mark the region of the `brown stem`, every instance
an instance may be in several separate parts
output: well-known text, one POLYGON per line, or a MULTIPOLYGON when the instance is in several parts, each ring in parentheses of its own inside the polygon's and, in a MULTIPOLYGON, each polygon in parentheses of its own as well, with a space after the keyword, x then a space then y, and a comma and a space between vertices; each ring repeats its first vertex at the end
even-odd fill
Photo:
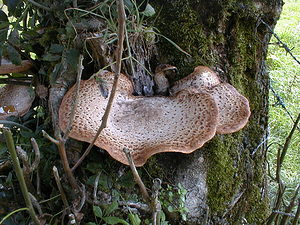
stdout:
POLYGON ((285 225, 287 222, 289 218, 288 214, 290 214, 293 209, 295 205, 295 202, 297 198, 300 188, 300 185, 297 186, 299 187, 297 187, 293 197, 292 198, 288 206, 286 207, 285 214, 282 218, 280 224, 281 225, 285 225))
POLYGON ((62 202, 63 200, 64 208, 66 209, 63 209, 68 211, 68 213, 72 213, 71 212, 67 199, 67 198, 60 181, 60 177, 57 169, 54 165, 53 167, 53 174, 58 188, 61 196, 62 202))
POLYGON ((294 218, 292 222, 292 225, 297 225, 300 217, 300 198, 298 198, 298 205, 296 213, 294 218))
POLYGON ((79 188, 78 185, 69 165, 66 153, 65 146, 65 142, 63 141, 61 136, 59 134, 59 140, 57 140, 53 138, 44 131, 42 131, 44 137, 45 137, 52 142, 57 145, 59 153, 63 166, 63 168, 68 178, 70 184, 72 188, 75 192, 80 189, 79 188))
POLYGON ((146 202, 151 203, 150 197, 146 188, 144 184, 139 175, 135 165, 131 156, 130 151, 129 149, 124 148, 123 151, 128 159, 129 165, 132 171, 134 179, 140 188, 141 192, 143 197, 146 202))
POLYGON ((125 24, 125 13, 124 4, 123 0, 119 0, 117 1, 118 7, 118 43, 116 61, 116 69, 114 77, 114 80, 111 92, 109 98, 102 120, 101 124, 93 140, 85 151, 81 157, 73 167, 72 170, 73 171, 78 167, 89 153, 95 142, 100 134, 104 128, 106 128, 109 115, 111 110, 115 95, 118 83, 118 79, 121 71, 121 64, 123 49, 124 36, 125 24))

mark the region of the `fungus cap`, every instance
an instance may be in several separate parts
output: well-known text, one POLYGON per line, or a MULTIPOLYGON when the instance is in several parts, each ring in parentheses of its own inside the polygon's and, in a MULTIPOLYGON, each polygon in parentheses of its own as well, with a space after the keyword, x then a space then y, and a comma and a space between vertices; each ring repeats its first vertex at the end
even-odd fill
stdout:
POLYGON ((6 59, 2 58, 1 61, 0 70, 0 74, 17 73, 23 72, 29 70, 32 66, 32 64, 30 60, 22 60, 22 61, 20 65, 16 65, 14 64, 10 61, 6 59))
POLYGON ((31 106, 34 99, 34 93, 33 91, 29 86, 15 85, 8 84, 0 88, 0 120, 5 120, 7 117, 12 116, 22 116, 26 114, 29 110, 31 106))
POLYGON ((243 96, 231 85, 227 83, 221 83, 216 73, 207 67, 203 66, 199 66, 195 68, 194 72, 189 75, 181 80, 177 81, 171 89, 171 93, 175 94, 180 91, 192 88, 193 91, 200 92, 206 91, 212 95, 217 104, 218 109, 219 113, 219 120, 216 132, 220 134, 226 134, 235 132, 243 128, 247 123, 251 113, 249 103, 247 99, 243 96))
MULTIPOLYGON (((212 138, 215 134, 218 121, 218 111, 217 106, 211 94, 204 92, 196 92, 189 90, 184 90, 171 97, 148 97, 134 96, 131 94, 133 89, 131 83, 125 75, 121 74, 119 78, 119 83, 113 105, 108 119, 107 126, 102 132, 94 144, 104 149, 114 158, 124 164, 128 164, 127 158, 123 152, 123 148, 127 148, 131 150, 133 159, 137 166, 142 166, 150 156, 160 152, 176 152, 189 153, 201 147, 206 142, 212 138)), ((73 122, 70 137, 82 141, 91 142, 95 135, 101 123, 101 119, 105 110, 109 98, 102 96, 97 79, 91 79, 86 81, 81 81, 78 103, 75 113, 75 118, 73 122)), ((59 124, 62 130, 65 131, 70 118, 71 104, 75 87, 72 87, 63 98, 59 111, 59 124)), ((109 90, 111 90, 113 78, 113 74, 106 71, 99 76, 109 90)))

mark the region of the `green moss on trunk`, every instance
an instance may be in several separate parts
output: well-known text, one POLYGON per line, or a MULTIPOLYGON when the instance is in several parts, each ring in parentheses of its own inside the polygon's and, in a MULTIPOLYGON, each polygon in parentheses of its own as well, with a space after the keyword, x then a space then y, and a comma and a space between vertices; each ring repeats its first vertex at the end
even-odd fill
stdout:
MULTIPOLYGON (((231 0, 223 1, 210 1, 192 0, 188 1, 167 1, 167 5, 163 6, 157 25, 160 31, 192 55, 192 58, 185 56, 164 40, 159 47, 160 61, 176 65, 181 72, 181 76, 185 76, 191 72, 196 65, 206 65, 218 71, 222 79, 229 82, 238 90, 249 99, 252 113, 249 124, 240 132, 229 135, 217 135, 207 146, 208 150, 207 159, 209 163, 207 174, 208 197, 207 201, 210 211, 210 221, 216 221, 224 216, 228 216, 228 221, 232 224, 238 224, 243 217, 250 223, 258 223, 263 221, 268 213, 268 200, 265 194, 261 192, 265 187, 265 177, 266 173, 264 161, 265 157, 263 145, 255 154, 251 154, 263 139, 267 127, 268 97, 268 76, 264 72, 265 48, 270 37, 265 28, 259 27, 258 20, 261 16, 266 16, 265 20, 275 23, 278 18, 281 7, 281 1, 271 1, 267 4, 263 1, 235 1, 231 0)), ((158 8, 161 1, 156 0, 158 8)))

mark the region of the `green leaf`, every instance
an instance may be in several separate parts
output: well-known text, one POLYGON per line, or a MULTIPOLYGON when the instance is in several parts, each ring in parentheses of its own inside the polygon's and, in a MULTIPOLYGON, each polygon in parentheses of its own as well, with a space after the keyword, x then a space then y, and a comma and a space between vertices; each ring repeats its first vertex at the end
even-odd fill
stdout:
POLYGON ((169 212, 173 212, 174 210, 172 206, 168 206, 168 208, 167 208, 169 212))
POLYGON ((52 62, 57 61, 62 57, 60 55, 56 55, 49 53, 47 53, 43 55, 42 59, 45 61, 52 62))
POLYGON ((154 13, 156 13, 154 8, 149 4, 147 4, 145 9, 141 14, 145 16, 150 17, 154 15, 156 14, 154 13))
POLYGON ((102 218, 106 223, 110 225, 119 224, 130 225, 129 223, 124 220, 117 217, 109 216, 110 217, 106 217, 102 218))
POLYGON ((10 34, 8 38, 10 43, 19 48, 20 46, 20 38, 19 33, 17 29, 14 29, 10 34))
POLYGON ((101 208, 98 206, 93 206, 93 212, 96 217, 101 218, 102 218, 103 214, 101 208))
POLYGON ((140 225, 141 224, 141 220, 137 214, 133 214, 131 212, 128 216, 130 220, 130 221, 132 224, 133 225, 140 225))
POLYGON ((93 222, 89 222, 85 225, 97 225, 97 224, 93 222))
POLYGON ((7 40, 7 35, 9 27, 9 23, 8 18, 5 12, 3 12, 0 8, 0 42, 3 41, 7 40))
POLYGON ((91 162, 92 163, 88 163, 86 169, 90 172, 94 174, 97 174, 101 168, 101 165, 99 163, 95 163, 91 162))
POLYGON ((10 45, 8 45, 7 48, 7 50, 9 58, 13 64, 20 65, 22 61, 21 58, 21 56, 15 48, 10 45))
POLYGON ((118 204, 117 201, 113 201, 110 205, 109 204, 105 211, 105 215, 109 215, 115 210, 118 208, 118 204))
POLYGON ((77 67, 79 60, 79 56, 80 54, 78 50, 76 49, 69 49, 71 50, 67 50, 66 55, 67 62, 71 68, 72 69, 76 71, 77 71, 77 67))
POLYGON ((49 47, 49 52, 54 54, 58 54, 63 52, 64 48, 64 46, 63 45, 55 44, 51 44, 50 49, 49 47))

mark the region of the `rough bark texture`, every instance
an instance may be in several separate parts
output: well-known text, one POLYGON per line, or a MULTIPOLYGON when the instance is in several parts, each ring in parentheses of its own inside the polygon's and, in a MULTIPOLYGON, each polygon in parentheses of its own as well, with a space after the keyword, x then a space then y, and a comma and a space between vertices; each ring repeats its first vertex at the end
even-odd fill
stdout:
POLYGON ((190 0, 183 1, 179 0, 167 1, 156 0, 154 4, 157 10, 161 9, 156 26, 162 33, 193 56, 189 57, 176 50, 171 44, 166 41, 162 40, 158 48, 159 55, 158 62, 176 65, 179 69, 181 77, 188 75, 196 65, 206 65, 216 71, 223 80, 230 83, 249 99, 252 113, 250 120, 246 128, 237 133, 229 135, 218 135, 203 148, 190 155, 172 154, 164 154, 156 157, 157 164, 174 180, 181 183, 188 191, 186 205, 189 209, 188 224, 262 224, 268 213, 268 200, 266 190, 266 167, 265 163, 266 145, 262 144, 267 132, 268 96, 269 78, 265 70, 265 64, 266 50, 270 35, 261 20, 274 27, 280 15, 282 4, 282 0, 270 0, 242 1, 226 0, 222 1, 190 0))

